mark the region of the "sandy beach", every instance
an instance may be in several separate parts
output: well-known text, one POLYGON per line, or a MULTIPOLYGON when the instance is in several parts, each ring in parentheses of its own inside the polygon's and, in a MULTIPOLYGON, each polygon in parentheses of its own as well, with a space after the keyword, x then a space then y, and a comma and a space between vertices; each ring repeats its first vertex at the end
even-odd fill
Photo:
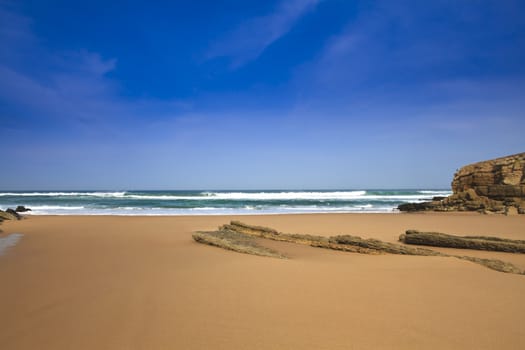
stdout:
MULTIPOLYGON (((32 216, 25 220, 1 224, 0 239, 17 232, 23 234, 16 246, 8 248, 0 258, 0 347, 5 350, 18 349, 522 349, 525 345, 525 328, 522 321, 525 310, 525 276, 498 272, 473 263, 452 258, 387 255, 367 255, 333 251, 273 241, 267 244, 291 256, 286 260, 246 255, 195 243, 190 234, 197 230, 210 230, 233 219, 252 224, 268 226, 285 232, 326 235, 347 234, 393 242, 407 229, 430 230, 463 235, 489 235, 525 240, 525 218, 521 216, 428 213, 424 214, 327 214, 313 215, 134 217, 102 216, 32 216)), ((525 269, 525 254, 462 251, 465 255, 498 258, 525 269)))

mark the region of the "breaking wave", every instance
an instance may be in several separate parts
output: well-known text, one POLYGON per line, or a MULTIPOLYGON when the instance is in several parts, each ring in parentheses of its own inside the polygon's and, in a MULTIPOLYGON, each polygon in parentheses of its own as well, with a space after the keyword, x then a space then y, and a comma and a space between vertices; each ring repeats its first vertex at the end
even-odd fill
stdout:
POLYGON ((29 214, 38 215, 195 215, 260 214, 357 212, 361 213, 374 212, 393 212, 398 204, 429 200, 436 196, 445 196, 452 193, 446 190, 338 190, 332 191, 320 190, 298 191, 291 190, 273 191, 264 191, 46 191, 0 192, 0 209, 22 205, 33 209, 29 214))

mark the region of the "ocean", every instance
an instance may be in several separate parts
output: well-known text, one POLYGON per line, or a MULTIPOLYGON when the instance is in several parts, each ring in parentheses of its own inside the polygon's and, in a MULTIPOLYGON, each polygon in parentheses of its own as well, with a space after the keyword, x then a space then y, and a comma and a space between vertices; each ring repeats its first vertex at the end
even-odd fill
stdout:
POLYGON ((446 196, 452 193, 448 190, 426 190, 303 190, 217 191, 48 191, 0 192, 0 209, 22 205, 32 209, 31 215, 219 215, 317 213, 394 213, 399 204, 410 202, 418 202, 430 200, 435 196, 446 196))

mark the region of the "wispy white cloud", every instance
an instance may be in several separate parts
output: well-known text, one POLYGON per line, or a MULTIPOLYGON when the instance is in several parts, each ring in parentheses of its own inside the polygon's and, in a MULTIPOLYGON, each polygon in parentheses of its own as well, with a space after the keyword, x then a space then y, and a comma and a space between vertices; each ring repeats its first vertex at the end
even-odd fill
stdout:
POLYGON ((300 92, 300 103, 326 103, 344 108, 364 101, 368 104, 414 105, 425 104, 439 104, 449 101, 479 99, 477 103, 495 100, 484 91, 517 91, 523 84, 523 76, 511 77, 508 72, 516 70, 518 59, 523 57, 523 36, 517 36, 511 45, 507 33, 519 32, 517 16, 511 17, 511 2, 498 5, 498 1, 486 0, 495 8, 490 13, 467 4, 441 2, 423 3, 411 0, 403 0, 401 5, 390 1, 381 0, 361 9, 340 31, 328 39, 315 58, 297 68, 292 83, 295 89, 300 92), (460 81, 468 82, 469 88, 451 90, 444 85, 444 81, 458 85, 460 81), (492 69, 483 70, 479 68, 484 65, 492 69))
POLYGON ((213 43, 207 55, 208 59, 219 57, 227 57, 231 59, 233 69, 234 68, 241 66, 259 57, 270 45, 290 31, 290 30, 297 21, 308 12, 315 8, 321 0, 283 0, 271 14, 250 19, 242 23, 235 29, 224 37, 213 43))
POLYGON ((80 50, 75 52, 65 53, 60 56, 62 66, 75 70, 79 73, 93 74, 94 75, 102 76, 114 70, 117 64, 117 59, 113 58, 109 59, 104 59, 99 53, 91 52, 87 50, 80 50))

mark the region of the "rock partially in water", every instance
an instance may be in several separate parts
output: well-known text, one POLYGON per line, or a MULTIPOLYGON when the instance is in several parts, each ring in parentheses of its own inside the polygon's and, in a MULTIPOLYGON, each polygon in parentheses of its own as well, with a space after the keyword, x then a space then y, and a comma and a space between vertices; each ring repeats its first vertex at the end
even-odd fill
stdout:
POLYGON ((398 206, 398 210, 405 212, 429 211, 436 210, 436 208, 440 206, 440 203, 437 201, 433 201, 431 202, 409 203, 405 203, 398 206))
POLYGON ((16 212, 21 213, 19 212, 24 212, 31 211, 31 209, 29 208, 24 207, 26 206, 17 206, 15 210, 16 212))
POLYGON ((476 163, 464 166, 455 173, 452 183, 453 194, 445 198, 434 198, 433 202, 409 203, 398 206, 398 210, 407 212, 422 211, 477 211, 483 213, 499 213, 508 215, 525 214, 525 152, 513 155, 476 163))

